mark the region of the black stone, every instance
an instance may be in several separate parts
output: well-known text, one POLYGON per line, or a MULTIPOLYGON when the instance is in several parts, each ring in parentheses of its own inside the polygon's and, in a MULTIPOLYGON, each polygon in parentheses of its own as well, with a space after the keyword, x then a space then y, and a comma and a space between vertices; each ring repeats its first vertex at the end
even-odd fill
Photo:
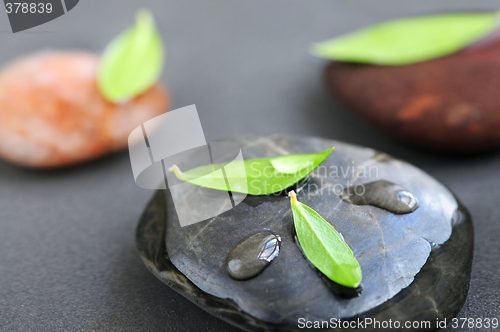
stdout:
POLYGON ((469 284, 473 245, 472 222, 467 212, 444 186, 414 166, 388 157, 381 161, 376 151, 335 141, 298 137, 275 136, 257 140, 250 138, 239 138, 246 159, 292 153, 313 153, 336 145, 334 153, 322 164, 327 170, 320 168, 314 172, 308 184, 298 195, 299 200, 317 211, 342 234, 360 263, 363 274, 363 291, 358 298, 342 299, 335 296, 303 257, 293 238, 293 221, 289 201, 285 196, 248 197, 234 208, 212 219, 181 228, 177 219, 171 196, 168 191, 159 191, 142 217, 137 230, 137 246, 141 257, 147 266, 158 278, 208 312, 248 331, 298 331, 298 319, 303 318, 308 321, 339 319, 373 318, 379 320, 405 321, 426 320, 432 324, 430 329, 436 329, 436 319, 450 319, 457 315, 465 301, 469 284), (246 281, 233 280, 227 272, 225 263, 228 255, 247 236, 266 229, 281 237, 280 255, 259 275, 246 281), (338 196, 343 188, 356 184, 373 182, 382 179, 393 182, 409 190, 418 199, 420 207, 410 214, 398 215, 370 205, 358 206, 342 201, 338 196), (335 176, 334 167, 358 166, 373 167, 377 174, 364 174, 358 169, 335 176), (320 189, 341 187, 338 193, 324 193, 320 189))

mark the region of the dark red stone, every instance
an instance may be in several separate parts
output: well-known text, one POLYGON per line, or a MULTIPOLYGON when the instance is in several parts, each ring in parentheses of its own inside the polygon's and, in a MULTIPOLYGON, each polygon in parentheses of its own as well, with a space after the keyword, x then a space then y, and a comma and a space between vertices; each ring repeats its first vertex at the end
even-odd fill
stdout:
POLYGON ((401 139, 430 147, 458 150, 474 150, 500 146, 500 38, 496 37, 481 42, 448 56, 415 64, 400 66, 384 66, 334 62, 328 65, 325 75, 328 86, 338 100, 347 108, 377 127, 401 139))

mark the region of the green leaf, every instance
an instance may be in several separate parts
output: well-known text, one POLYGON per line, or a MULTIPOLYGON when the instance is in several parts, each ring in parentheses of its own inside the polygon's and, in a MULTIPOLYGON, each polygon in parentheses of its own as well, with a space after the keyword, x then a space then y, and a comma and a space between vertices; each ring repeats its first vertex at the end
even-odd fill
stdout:
POLYGON ((311 154, 303 154, 289 155, 271 158, 244 160, 246 161, 236 161, 226 164, 205 165, 183 173, 175 164, 171 169, 179 179, 194 184, 211 189, 222 190, 228 190, 228 184, 231 191, 253 195, 267 195, 279 192, 290 187, 301 180, 309 174, 315 169, 330 155, 334 148, 331 148, 319 153, 311 154), (224 167, 226 178, 220 168, 224 167))
POLYGON ((303 155, 287 155, 279 157, 270 159, 270 164, 274 167, 276 171, 286 174, 292 174, 300 172, 302 169, 313 166, 313 161, 303 155))
POLYGON ((333 60, 384 65, 402 65, 420 62, 450 54, 463 48, 486 34, 497 26, 497 13, 488 12, 486 13, 455 13, 399 19, 385 22, 345 35, 320 43, 315 44, 312 49, 312 53, 316 56, 333 60))
POLYGON ((164 52, 161 38, 155 27, 154 20, 148 11, 142 11, 138 13, 135 26, 129 29, 120 35, 111 42, 106 49, 101 59, 98 76, 98 85, 101 92, 108 101, 115 102, 125 101, 139 95, 153 86, 160 76, 163 64, 164 52))
POLYGON ((308 260, 320 271, 333 281, 343 286, 348 287, 355 288, 359 286, 362 279, 362 275, 360 266, 352 251, 343 238, 330 224, 311 208, 297 201, 295 192, 290 192, 292 210, 296 233, 301 247, 308 260))

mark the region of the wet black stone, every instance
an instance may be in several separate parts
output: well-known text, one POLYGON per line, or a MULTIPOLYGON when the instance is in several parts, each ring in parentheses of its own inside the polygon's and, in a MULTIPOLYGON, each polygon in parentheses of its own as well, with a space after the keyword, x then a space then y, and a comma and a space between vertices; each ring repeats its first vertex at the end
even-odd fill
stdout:
POLYGON ((240 280, 246 280, 255 277, 263 271, 279 253, 280 247, 280 238, 271 232, 267 231, 263 231, 252 235, 245 239, 229 254, 227 262, 227 269, 229 274, 233 279, 240 280))
POLYGON ((444 186, 417 168, 401 161, 385 158, 382 162, 377 160, 375 151, 335 141, 312 138, 277 136, 267 138, 238 138, 243 145, 243 154, 246 159, 279 155, 285 153, 312 153, 336 146, 335 152, 322 164, 329 170, 319 169, 313 173, 311 180, 298 196, 299 200, 314 209, 336 228, 348 242, 360 264, 363 274, 363 292, 357 298, 343 299, 335 296, 316 272, 310 268, 293 239, 293 221, 289 201, 285 196, 247 197, 236 207, 216 217, 190 226, 180 228, 169 191, 159 191, 147 209, 137 229, 137 246, 141 257, 149 269, 160 279, 208 312, 248 331, 299 331, 298 319, 303 318, 308 321, 338 319, 346 320, 369 317, 379 320, 405 321, 428 320, 435 326, 436 319, 450 319, 458 314, 466 298, 470 278, 473 244, 472 222, 467 212, 444 186), (359 206, 342 201, 339 197, 340 193, 324 193, 321 189, 343 188, 353 185, 381 180, 393 182, 409 190, 418 199, 420 206, 413 213, 398 215, 371 205, 359 206), (267 229, 282 238, 280 253, 263 272, 248 281, 232 280, 226 269, 227 257, 240 242, 250 235, 267 229), (331 168, 354 166, 374 167, 375 173, 366 175, 358 169, 336 177, 331 168))
POLYGON ((404 214, 414 212, 418 207, 418 201, 411 192, 400 186, 391 182, 384 180, 379 180, 373 182, 360 184, 346 188, 341 194, 340 197, 345 201, 352 204, 361 205, 372 205, 386 210, 396 214, 404 214))

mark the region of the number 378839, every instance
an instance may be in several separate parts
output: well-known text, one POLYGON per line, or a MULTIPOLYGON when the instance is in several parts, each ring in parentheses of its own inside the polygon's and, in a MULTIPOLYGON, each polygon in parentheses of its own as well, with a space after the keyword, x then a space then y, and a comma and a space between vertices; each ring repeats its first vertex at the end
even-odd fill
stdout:
POLYGON ((18 2, 14 3, 5 3, 6 9, 7 14, 15 13, 31 14, 40 13, 51 13, 53 8, 51 3, 23 3, 18 2))

